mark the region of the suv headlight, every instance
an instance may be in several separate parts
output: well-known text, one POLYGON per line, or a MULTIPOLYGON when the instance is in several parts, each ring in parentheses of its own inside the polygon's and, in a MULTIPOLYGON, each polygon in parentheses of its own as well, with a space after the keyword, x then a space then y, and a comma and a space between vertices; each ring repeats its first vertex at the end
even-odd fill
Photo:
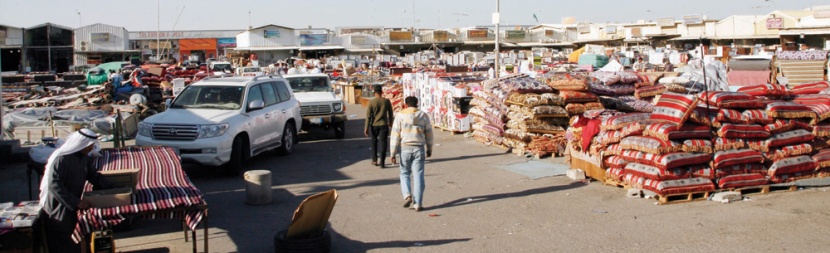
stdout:
POLYGON ((229 125, 230 124, 225 123, 225 124, 202 125, 200 125, 199 134, 197 138, 209 138, 221 136, 228 129, 229 125))
POLYGON ((342 111, 343 107, 343 104, 341 103, 336 103, 334 104, 333 105, 333 110, 334 112, 338 112, 342 111))
POLYGON ((153 124, 142 122, 141 121, 138 125, 138 134, 142 136, 151 137, 152 137, 152 130, 153 124))

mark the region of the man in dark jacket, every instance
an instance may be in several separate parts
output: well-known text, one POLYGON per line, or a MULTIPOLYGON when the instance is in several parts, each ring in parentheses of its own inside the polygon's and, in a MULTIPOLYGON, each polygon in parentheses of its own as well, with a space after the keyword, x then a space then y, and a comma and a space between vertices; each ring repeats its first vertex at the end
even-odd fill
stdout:
POLYGON ((371 136, 372 164, 384 168, 385 164, 385 157, 387 152, 389 140, 389 130, 391 127, 393 120, 393 108, 390 101, 382 96, 383 93, 382 86, 375 86, 374 93, 375 98, 369 103, 366 112, 366 122, 363 135, 368 136, 371 131, 371 136), (378 148, 378 143, 381 146, 378 148))
POLYGON ((50 252, 81 252, 81 246, 72 240, 72 234, 77 224, 77 211, 81 209, 87 209, 91 206, 87 200, 81 199, 85 184, 88 180, 97 189, 108 188, 112 185, 99 175, 96 170, 90 166, 89 153, 93 151, 97 142, 97 135, 89 129, 82 129, 68 137, 66 142, 51 155, 47 163, 43 179, 40 186, 41 221, 44 225, 47 245, 50 252))

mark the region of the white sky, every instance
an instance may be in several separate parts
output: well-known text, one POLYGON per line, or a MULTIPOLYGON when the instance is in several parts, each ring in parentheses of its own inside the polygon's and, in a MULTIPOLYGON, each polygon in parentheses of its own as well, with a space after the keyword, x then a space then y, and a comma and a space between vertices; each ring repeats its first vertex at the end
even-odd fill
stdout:
MULTIPOLYGON (((69 27, 99 23, 125 27, 129 31, 153 31, 159 24, 162 30, 173 30, 180 11, 184 9, 174 30, 245 29, 249 23, 249 10, 251 26, 257 27, 268 24, 273 24, 303 29, 308 26, 330 28, 350 26, 412 27, 414 19, 418 28, 444 28, 489 25, 491 21, 491 13, 495 12, 495 1, 489 0, 298 0, 291 1, 279 0, 265 1, 243 0, 200 0, 196 1, 172 0, 161 1, 160 22, 157 22, 157 1, 137 1, 43 0, 0 0, 0 24, 18 27, 28 27, 48 22, 69 27)), ((502 25, 530 25, 542 23, 560 23, 562 17, 576 17, 577 21, 603 22, 633 22, 641 19, 652 20, 662 17, 674 17, 679 20, 683 15, 702 14, 712 18, 723 18, 733 15, 763 15, 775 10, 800 10, 811 6, 826 5, 829 1, 805 0, 699 0, 695 1, 663 0, 604 0, 582 1, 540 0, 501 0, 502 25), (534 12, 538 18, 538 23, 533 18, 534 12)))

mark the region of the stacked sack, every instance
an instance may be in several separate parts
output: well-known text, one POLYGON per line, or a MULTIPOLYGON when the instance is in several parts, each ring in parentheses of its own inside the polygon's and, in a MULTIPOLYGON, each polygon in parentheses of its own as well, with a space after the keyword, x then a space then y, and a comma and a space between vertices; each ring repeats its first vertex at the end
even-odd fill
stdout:
POLYGON ((479 142, 489 145, 502 145, 504 137, 504 130, 507 117, 506 116, 507 109, 504 104, 508 94, 501 89, 498 85, 498 80, 492 79, 483 83, 483 89, 474 92, 472 101, 470 103, 471 107, 469 114, 472 118, 472 134, 474 139, 479 142))
POLYGON ((383 97, 389 99, 393 107, 393 111, 396 113, 403 109, 403 85, 399 83, 394 83, 396 84, 388 85, 383 87, 383 97))
POLYGON ((603 105, 599 102, 598 96, 591 92, 589 86, 591 85, 590 78, 586 72, 550 72, 547 74, 538 78, 541 82, 547 83, 547 85, 556 91, 565 101, 564 109, 566 110, 569 116, 581 115, 583 113, 590 110, 604 109, 603 105))
POLYGON ((830 116, 830 86, 830 82, 823 81, 812 83, 807 83, 795 86, 789 91, 793 96, 793 102, 807 107, 815 114, 810 122, 811 129, 807 129, 802 122, 798 126, 806 130, 811 130, 813 136, 811 157, 815 165, 815 171, 806 171, 779 178, 788 181, 817 176, 827 178, 830 158, 830 138, 830 124, 827 120, 830 116))
POLYGON ((641 120, 636 124, 626 123, 626 126, 645 125, 641 135, 633 135, 622 138, 619 145, 622 151, 618 158, 611 157, 605 160, 607 164, 621 160, 625 165, 621 171, 616 170, 606 173, 617 177, 622 174, 622 181, 635 188, 651 191, 661 195, 681 194, 714 190, 715 186, 709 176, 712 170, 709 164, 712 150, 705 148, 711 146, 710 138, 711 132, 708 126, 686 123, 698 103, 696 96, 667 92, 662 95, 655 106, 654 111, 645 121, 641 120))

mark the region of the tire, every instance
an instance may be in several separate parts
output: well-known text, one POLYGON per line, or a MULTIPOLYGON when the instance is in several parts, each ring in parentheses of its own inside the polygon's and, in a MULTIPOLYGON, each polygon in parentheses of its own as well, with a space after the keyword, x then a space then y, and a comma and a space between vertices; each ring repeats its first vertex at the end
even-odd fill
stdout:
POLYGON ((283 132, 281 144, 282 144, 277 150, 277 155, 287 155, 293 152, 294 146, 297 142, 296 141, 296 129, 293 123, 286 123, 283 132))
POLYGON ((323 230, 322 234, 318 236, 310 238, 296 238, 290 239, 286 238, 287 230, 282 230, 275 235, 274 240, 275 252, 326 252, 330 252, 331 246, 331 235, 327 230, 323 230))
POLYGON ((247 148, 243 145, 245 144, 242 136, 237 136, 233 141, 233 143, 230 161, 226 164, 224 166, 225 171, 230 175, 238 175, 244 170, 246 158, 246 154, 247 148))
POLYGON ((345 136, 345 122, 339 122, 341 123, 336 123, 333 128, 334 128, 335 137, 338 139, 343 139, 345 136))

